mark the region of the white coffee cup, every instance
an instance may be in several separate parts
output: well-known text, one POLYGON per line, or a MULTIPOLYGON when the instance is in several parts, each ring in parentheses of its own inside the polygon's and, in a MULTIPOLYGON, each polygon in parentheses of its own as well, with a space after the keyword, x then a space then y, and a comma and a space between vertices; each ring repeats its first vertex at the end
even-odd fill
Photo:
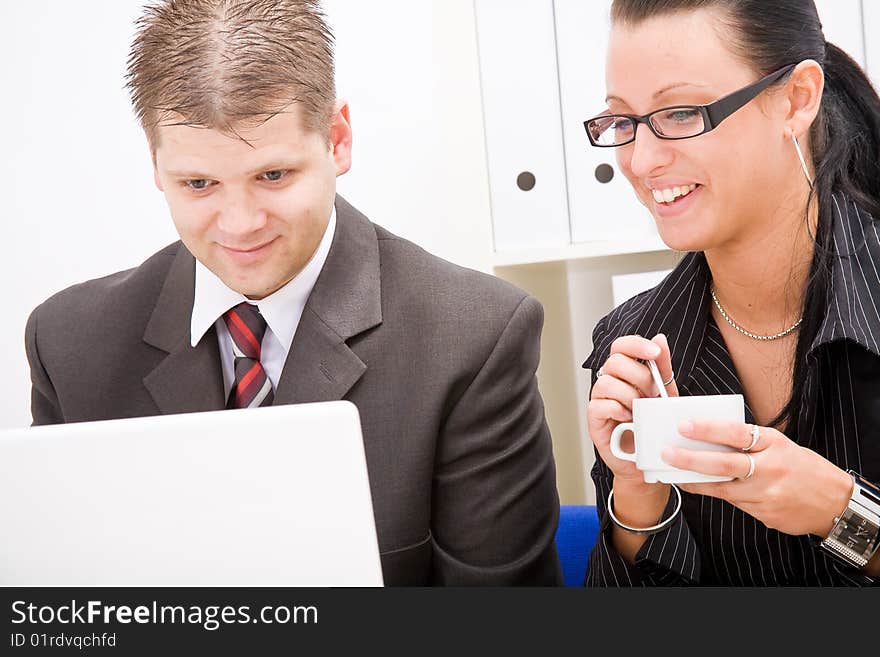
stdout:
POLYGON ((717 395, 645 398, 636 398, 633 402, 633 421, 617 425, 611 434, 610 445, 612 453, 619 459, 635 462, 637 468, 642 471, 645 483, 697 483, 729 481, 732 477, 710 475, 676 468, 666 463, 661 457, 662 451, 667 445, 695 450, 739 452, 736 448, 686 438, 679 433, 677 427, 681 422, 697 419, 707 419, 736 422, 744 422, 744 404, 742 394, 717 395), (622 434, 627 431, 633 431, 635 452, 624 452, 621 445, 622 434))

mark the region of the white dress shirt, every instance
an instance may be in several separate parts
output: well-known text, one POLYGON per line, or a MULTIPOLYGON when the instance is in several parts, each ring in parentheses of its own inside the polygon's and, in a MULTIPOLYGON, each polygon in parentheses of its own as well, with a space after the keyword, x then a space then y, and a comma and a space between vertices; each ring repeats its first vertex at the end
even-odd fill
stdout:
POLYGON ((242 302, 247 302, 257 306, 267 325, 261 348, 261 363, 273 386, 273 390, 277 390, 278 382, 306 303, 325 263, 335 231, 336 221, 336 212, 334 207, 322 239, 313 256, 300 273, 280 289, 258 301, 249 300, 244 295, 229 288, 211 271, 200 262, 196 261, 194 305, 191 320, 191 344, 194 348, 213 324, 216 328, 219 345, 225 396, 227 400, 234 381, 234 360, 232 339, 223 319, 223 313, 242 302))

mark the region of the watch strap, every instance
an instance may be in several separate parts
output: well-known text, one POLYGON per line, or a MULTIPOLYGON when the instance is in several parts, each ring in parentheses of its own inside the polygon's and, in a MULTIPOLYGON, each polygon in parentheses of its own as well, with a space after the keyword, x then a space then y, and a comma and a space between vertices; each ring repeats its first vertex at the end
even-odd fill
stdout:
POLYGON ((853 489, 847 505, 840 515, 834 518, 834 525, 830 533, 819 543, 820 547, 850 567, 863 568, 870 560, 880 547, 880 488, 866 480, 857 472, 848 469, 848 473, 853 479, 853 489), (858 531, 859 541, 847 540, 854 529, 858 531), (863 534, 867 529, 867 535, 863 534))

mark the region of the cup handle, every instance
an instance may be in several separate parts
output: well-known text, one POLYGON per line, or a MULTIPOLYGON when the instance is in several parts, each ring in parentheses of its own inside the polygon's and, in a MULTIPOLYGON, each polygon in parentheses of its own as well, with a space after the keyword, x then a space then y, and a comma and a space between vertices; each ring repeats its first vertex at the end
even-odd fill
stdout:
POLYGON ((625 422, 617 425, 612 432, 610 440, 610 448, 612 453, 616 458, 627 461, 636 462, 636 454, 622 451, 621 440, 622 434, 626 431, 634 431, 634 424, 631 422, 625 422))

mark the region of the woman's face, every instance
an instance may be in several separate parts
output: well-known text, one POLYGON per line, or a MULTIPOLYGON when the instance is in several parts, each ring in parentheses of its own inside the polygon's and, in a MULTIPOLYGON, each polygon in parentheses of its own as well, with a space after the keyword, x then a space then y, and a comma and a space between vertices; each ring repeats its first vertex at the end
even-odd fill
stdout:
MULTIPOLYGON (((792 146, 784 128, 786 105, 783 95, 771 87, 724 120, 715 130, 696 137, 677 141, 657 139, 643 123, 638 126, 635 141, 616 148, 619 165, 643 204, 651 210, 663 241, 673 249, 685 251, 706 250, 749 240, 751 235, 766 228, 779 202, 779 191, 790 185, 792 146), (660 200, 677 194, 673 201, 660 200)), ((611 32, 606 73, 608 111, 642 115, 670 105, 706 105, 763 77, 727 49, 718 13, 711 10, 695 10, 651 18, 635 25, 615 24, 611 32)))

